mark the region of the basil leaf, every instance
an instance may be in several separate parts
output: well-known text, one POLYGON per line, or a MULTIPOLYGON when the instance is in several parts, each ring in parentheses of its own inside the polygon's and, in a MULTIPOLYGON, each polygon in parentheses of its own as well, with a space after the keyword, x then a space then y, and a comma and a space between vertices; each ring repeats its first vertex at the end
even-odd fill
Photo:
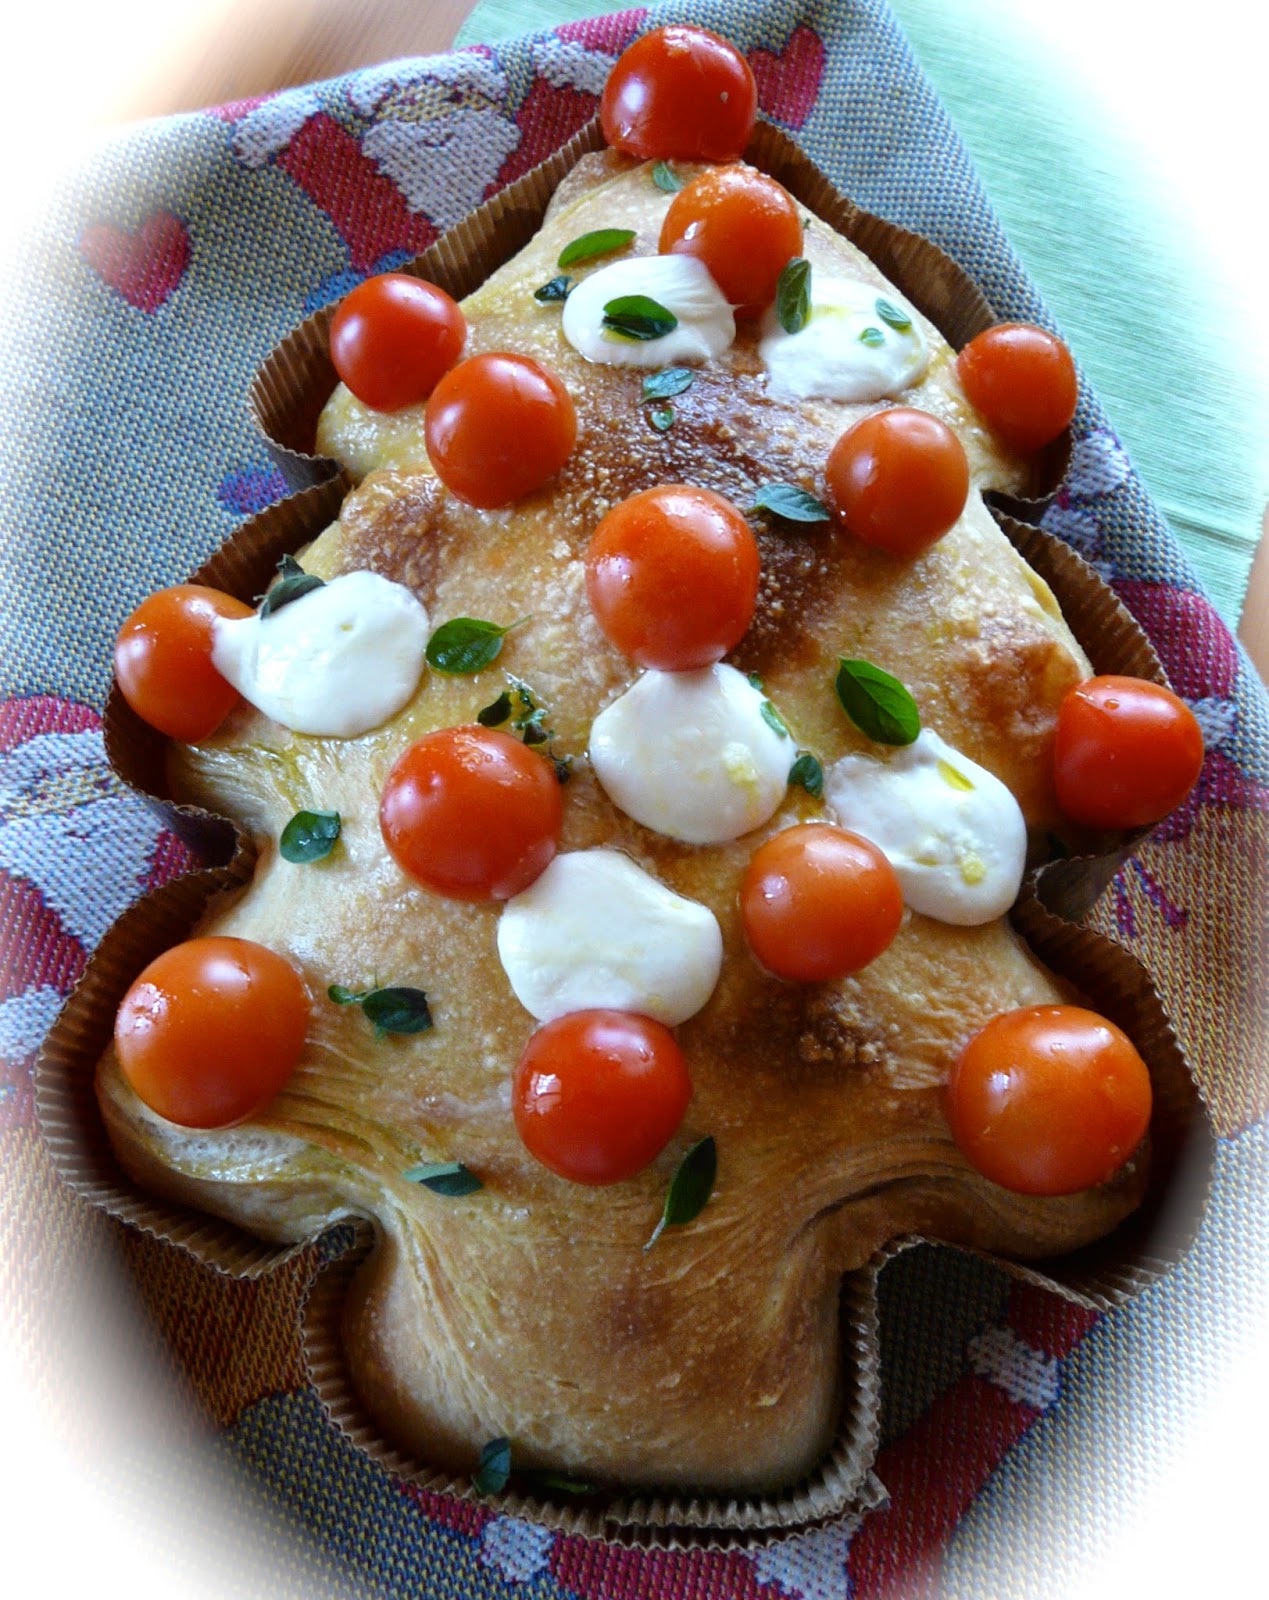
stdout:
POLYGON ((644 1247, 645 1251, 651 1249, 666 1227, 681 1226, 691 1222, 702 1212, 710 1197, 716 1176, 717 1160, 716 1143, 713 1136, 706 1136, 691 1147, 681 1161, 668 1189, 661 1219, 644 1247))
POLYGON ((504 1437, 489 1441, 482 1450, 477 1470, 472 1479, 473 1486, 480 1495, 492 1495, 500 1493, 506 1488, 511 1472, 511 1449, 509 1440, 504 1437))
POLYGON ((799 751, 793 766, 790 771, 788 781, 790 785, 798 785, 814 798, 821 798, 825 781, 821 763, 810 751, 799 751))
POLYGON ((534 299, 543 304, 565 301, 572 287, 572 279, 565 275, 561 275, 547 282, 534 291, 534 299))
POLYGON ((858 341, 867 346, 875 348, 883 346, 885 342, 885 336, 881 329, 873 326, 868 326, 861 331, 858 341))
POLYGON ((881 320, 895 330, 901 333, 906 333, 912 330, 912 321, 901 309, 886 299, 877 299, 876 304, 876 311, 881 320))
POLYGON ((483 1189, 483 1182, 463 1164, 459 1162, 425 1164, 413 1167, 403 1173, 404 1180, 418 1183, 435 1193, 448 1197, 462 1197, 483 1189))
POLYGON ((327 990, 328 998, 336 1005, 360 1004, 373 990, 354 991, 342 985, 332 983, 327 990))
POLYGON ((762 486, 757 492, 751 512, 768 511, 786 520, 806 523, 815 523, 831 520, 831 512, 819 499, 794 484, 778 482, 762 486))
POLYGON ((625 248, 635 237, 635 229, 602 229, 589 232, 571 241, 561 252, 557 260, 557 266, 562 269, 625 248))
POLYGON ((784 737, 791 737, 787 726, 772 702, 764 699, 760 708, 760 713, 764 722, 776 732, 784 737))
POLYGON ((316 589, 324 586, 323 580, 316 576, 305 572, 290 554, 282 556, 278 566, 280 581, 273 586, 264 597, 259 609, 259 617, 267 618, 282 608, 316 589))
POLYGON ((475 673, 490 665, 500 653, 504 636, 517 622, 505 627, 480 619, 459 617, 442 624, 430 638, 426 652, 426 660, 436 670, 453 676, 475 673))
POLYGON ((690 369, 682 367, 667 367, 652 373, 644 378, 642 386, 642 398, 646 402, 671 398, 687 390, 694 381, 696 374, 690 369))
POLYGON ((337 811, 305 811, 297 812, 287 823, 280 834, 279 849, 282 858, 294 864, 302 864, 321 860, 330 854, 340 835, 342 819, 337 811))
POLYGON ((805 258, 793 257, 784 267, 777 282, 776 301, 777 317, 783 329, 790 334, 794 334, 806 327, 810 314, 810 264, 805 258))
POLYGON ((510 692, 504 690, 495 701, 477 713, 477 722, 482 726, 489 728, 496 728, 501 726, 511 717, 512 703, 510 692))
POLYGON ((909 745, 915 741, 921 730, 920 714, 913 697, 899 680, 870 662, 842 658, 835 682, 836 692, 846 714, 869 737, 881 743, 898 746, 909 745))
POLYGON ((426 996, 422 990, 410 987, 397 986, 373 990, 361 1000, 362 1010, 374 1026, 377 1035, 391 1034, 408 1035, 428 1030, 434 1025, 426 996))
POLYGON ((664 432, 669 430, 675 419, 675 413, 673 407, 668 404, 655 408, 649 413, 649 419, 652 425, 657 431, 664 432))
POLYGON ((667 193, 675 193, 685 187, 686 180, 678 177, 666 161, 660 160, 654 164, 652 175, 653 180, 657 187, 667 193))
POLYGON ((646 342, 666 336, 678 326, 678 319, 672 312, 648 296, 642 295, 619 296, 603 306, 602 325, 631 339, 646 342))

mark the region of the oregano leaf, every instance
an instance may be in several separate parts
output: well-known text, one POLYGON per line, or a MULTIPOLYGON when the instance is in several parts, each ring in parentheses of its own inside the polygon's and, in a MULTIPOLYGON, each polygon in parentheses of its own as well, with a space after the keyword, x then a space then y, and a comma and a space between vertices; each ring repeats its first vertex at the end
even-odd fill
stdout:
POLYGON ((534 291, 534 298, 540 303, 545 304, 563 302, 567 297, 572 287, 572 279, 565 275, 560 275, 547 282, 534 291))
POLYGON ((501 1493, 506 1487, 511 1474, 511 1449, 509 1440, 505 1437, 490 1440, 482 1449, 477 1470, 473 1476, 473 1486, 480 1495, 493 1495, 501 1493))
POLYGON ((629 339, 645 342, 665 337, 678 326, 678 319, 674 313, 649 296, 637 294, 617 297, 603 305, 602 326, 629 339))
POLYGON ((557 266, 561 269, 617 251, 629 245, 635 237, 635 229, 601 229, 589 232, 573 240, 563 248, 557 260, 557 266))
POLYGON ((461 1162, 423 1164, 410 1168, 402 1174, 405 1180, 417 1183, 440 1195, 447 1197, 462 1197, 483 1189, 483 1182, 461 1162))
POLYGON ((800 750, 789 774, 788 784, 799 786, 814 798, 820 798, 823 792, 824 782, 823 768, 819 760, 810 751, 800 750))
POLYGON ((891 302, 883 298, 879 298, 876 302, 876 311, 880 319, 897 332, 906 333, 912 330, 912 322, 905 312, 891 302))
POLYGON ((434 1025, 425 993, 420 989, 404 986, 393 986, 374 990, 361 1000, 362 1010, 373 1025, 377 1034, 410 1035, 428 1030, 434 1025))
POLYGON ((653 180, 657 187, 666 193, 675 193, 685 187, 686 180, 678 177, 665 159, 655 162, 652 173, 653 180))
POLYGON ((842 658, 834 685, 846 715, 870 738, 887 745, 904 746, 914 743, 921 730, 920 714, 915 701, 901 681, 870 662, 842 658))
POLYGON ((777 317, 783 329, 790 334, 796 334, 806 326, 810 315, 810 264, 805 258, 793 257, 782 270, 777 284, 776 299, 777 317))
POLYGON ((679 366, 664 368, 649 374, 642 381, 642 397, 645 402, 669 399, 687 390, 694 381, 696 375, 691 369, 679 366))
POLYGON ((482 619, 459 617, 442 624, 430 638, 426 652, 426 660, 435 670, 451 675, 473 674, 490 665, 500 653, 504 636, 520 622, 502 626, 482 619))
POLYGON ((293 556, 285 553, 278 564, 279 581, 265 594, 259 609, 259 616, 264 619, 316 589, 324 586, 323 580, 303 570, 293 556))
POLYGON ((295 864, 304 864, 321 860, 330 854, 340 835, 342 823, 340 813, 336 811, 314 811, 302 810, 294 815, 283 828, 279 841, 279 852, 286 861, 295 864))
POLYGON ((693 1145, 681 1160, 668 1189, 661 1218, 643 1249, 650 1250, 666 1228, 682 1226, 694 1220, 705 1207, 713 1190, 717 1167, 716 1141, 713 1136, 706 1136, 693 1145))
POLYGON ((765 484, 757 491, 751 511, 772 513, 786 520, 811 524, 831 520, 831 513, 822 501, 794 484, 783 482, 765 484))

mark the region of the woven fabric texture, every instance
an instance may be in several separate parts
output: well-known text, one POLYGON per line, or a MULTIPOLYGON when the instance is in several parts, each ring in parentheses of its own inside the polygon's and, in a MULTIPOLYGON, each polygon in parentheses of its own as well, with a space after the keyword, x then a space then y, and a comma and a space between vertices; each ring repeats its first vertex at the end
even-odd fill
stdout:
POLYGON ((547 1531, 468 1503, 418 1493, 373 1465, 329 1427, 306 1382, 295 1315, 322 1246, 258 1283, 227 1282, 74 1202, 54 1180, 35 1125, 30 1076, 38 1044, 109 922, 142 892, 189 864, 184 851, 105 767, 99 728, 114 630, 143 595, 190 572, 247 516, 285 491, 243 405, 253 370, 288 327, 368 274, 399 264, 585 124, 614 55, 654 21, 694 19, 736 40, 753 62, 762 107, 861 205, 929 235, 973 274, 1000 315, 1049 320, 998 225, 957 138, 882 0, 772 0, 741 6, 699 2, 620 14, 132 129, 95 151, 50 198, 10 282, 0 403, 4 696, 0 709, 0 890, 4 935, 0 1014, 0 1282, 17 1366, 59 1431, 145 1527, 160 1487, 211 1474, 217 1489, 172 1545, 224 1567, 230 1540, 252 1554, 232 1593, 705 1599, 824 1600, 894 1594, 1042 1593, 1061 1560, 1094 1560, 1121 1489, 1088 1516, 1085 1485, 1144 1481, 1178 1445, 1202 1389, 1262 1305, 1265 1229, 1250 1199, 1261 1189, 1269 1082, 1260 1000, 1265 972, 1264 885, 1269 844, 1269 708, 1257 679, 1201 592, 1090 393, 1083 393, 1071 472, 1043 521, 1098 566, 1143 624, 1207 733, 1208 757, 1197 792, 1120 873, 1094 916, 1154 971, 1223 1135, 1215 1191, 1200 1243, 1182 1269, 1125 1311, 1099 1319, 968 1259, 925 1246, 898 1259, 882 1277, 887 1406, 880 1474, 891 1503, 866 1519, 764 1549, 655 1555, 547 1531), (1057 1481, 1069 1494, 1050 1494, 1041 1526, 1036 1486, 1057 1481))

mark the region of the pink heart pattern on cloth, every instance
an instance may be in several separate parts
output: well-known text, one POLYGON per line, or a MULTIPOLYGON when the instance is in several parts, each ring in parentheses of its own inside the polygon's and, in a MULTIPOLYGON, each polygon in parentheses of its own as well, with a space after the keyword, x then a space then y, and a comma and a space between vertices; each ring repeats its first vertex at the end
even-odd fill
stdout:
POLYGON ((157 211, 131 233, 113 223, 102 223, 86 228, 80 239, 80 253, 99 278, 137 310, 154 314, 170 299, 183 280, 192 256, 190 236, 184 223, 171 212, 157 211))
POLYGON ((768 116, 795 129, 801 129, 809 117, 819 92, 826 62, 825 47, 819 35, 808 26, 802 25, 793 30, 783 50, 778 54, 761 47, 751 50, 749 60, 757 85, 759 106, 768 116))

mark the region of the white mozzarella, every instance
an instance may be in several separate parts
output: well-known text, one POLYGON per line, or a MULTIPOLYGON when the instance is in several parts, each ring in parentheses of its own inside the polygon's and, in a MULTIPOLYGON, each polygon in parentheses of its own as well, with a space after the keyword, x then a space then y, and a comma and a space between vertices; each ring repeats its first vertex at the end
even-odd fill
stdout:
POLYGON ((607 848, 558 854, 531 887, 506 902, 496 932, 499 955, 517 998, 534 1017, 543 1022, 581 1009, 610 1008, 647 1015, 671 1027, 690 1018, 706 1004, 719 978, 723 949, 719 925, 709 908, 674 893, 625 856, 607 848))
POLYGON ((688 843, 717 844, 737 838, 769 820, 783 800, 797 749, 792 738, 767 721, 765 694, 733 667, 721 663, 692 673, 649 670, 593 721, 589 757, 600 784, 618 807, 646 827, 688 843))
POLYGON ((993 775, 948 745, 937 733, 925 728, 912 745, 894 749, 881 758, 855 754, 836 762, 826 774, 825 801, 841 825, 873 841, 893 864, 907 903, 914 910, 944 922, 962 926, 978 925, 1005 914, 1016 900, 1025 867, 1027 837, 1024 817, 1011 791, 993 775))
POLYGON ((404 707, 416 690, 423 670, 430 626, 426 610, 409 589, 368 571, 357 571, 337 577, 267 616, 215 621, 213 662, 219 672, 255 707, 294 732, 350 738, 373 729, 404 707))
POLYGON ((702 262, 687 255, 658 255, 623 259, 592 273, 571 290, 563 306, 562 329, 566 340, 591 362, 654 369, 674 363, 707 362, 727 348, 736 336, 733 311, 702 262), (651 340, 631 339, 604 325, 604 306, 614 299, 633 295, 644 295, 674 314, 679 323, 670 333, 651 340))
POLYGON ((914 311, 892 291, 882 291, 866 283, 826 277, 812 271, 810 283, 810 315, 804 327, 795 334, 786 333, 772 309, 765 318, 759 352, 768 369, 770 389, 777 393, 803 399, 820 398, 843 402, 864 403, 898 395, 921 376, 929 362, 929 348, 914 311), (906 330, 891 325, 906 320, 906 330))

